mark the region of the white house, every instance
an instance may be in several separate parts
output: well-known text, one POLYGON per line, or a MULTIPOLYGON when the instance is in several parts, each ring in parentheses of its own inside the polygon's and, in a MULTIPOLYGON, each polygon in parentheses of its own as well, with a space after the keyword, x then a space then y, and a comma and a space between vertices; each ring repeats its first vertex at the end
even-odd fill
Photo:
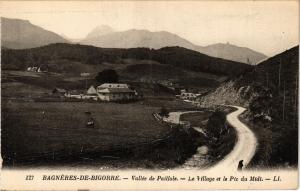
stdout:
POLYGON ((91 99, 97 101, 97 100, 110 101, 128 101, 134 99, 138 97, 138 95, 137 91, 131 90, 127 84, 110 84, 106 83, 108 84, 103 84, 99 86, 95 89, 95 87, 93 86, 89 86, 91 87, 87 90, 86 94, 82 93, 81 94, 74 92, 75 93, 69 92, 65 95, 65 96, 69 98, 84 99, 91 99))
POLYGON ((38 72, 38 69, 40 68, 36 67, 29 67, 28 66, 27 71, 36 72, 38 72))
POLYGON ((45 72, 48 70, 42 70, 42 68, 41 67, 37 67, 33 66, 35 67, 29 67, 25 70, 32 72, 36 72, 41 73, 41 72, 45 72))
POLYGON ((93 85, 91 86, 90 87, 87 91, 86 95, 83 95, 82 99, 92 99, 96 101, 98 100, 98 98, 97 91, 93 85))
POLYGON ((112 83, 105 83, 97 87, 97 90, 101 89, 110 88, 128 88, 130 87, 126 84, 112 83))
POLYGON ((100 100, 109 101, 126 101, 134 99, 136 95, 136 92, 128 88, 130 87, 126 84, 119 84, 105 83, 107 84, 103 84, 97 87, 97 93, 100 100))
POLYGON ((181 93, 180 98, 186 100, 192 100, 196 98, 198 96, 196 94, 192 93, 184 92, 186 93, 181 93))
POLYGON ((176 95, 176 97, 181 99, 186 100, 192 101, 196 99, 198 97, 202 95, 199 93, 198 94, 196 93, 186 92, 188 91, 184 89, 179 92, 181 92, 180 95, 176 95))
POLYGON ((97 95, 97 91, 94 86, 89 86, 91 87, 87 90, 87 94, 90 95, 97 95))

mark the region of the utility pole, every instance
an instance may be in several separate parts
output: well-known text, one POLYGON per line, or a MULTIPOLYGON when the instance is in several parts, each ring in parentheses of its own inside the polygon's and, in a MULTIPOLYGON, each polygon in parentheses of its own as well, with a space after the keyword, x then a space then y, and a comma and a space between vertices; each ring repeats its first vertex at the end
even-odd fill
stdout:
POLYGON ((85 77, 85 88, 87 91, 87 80, 90 75, 90 73, 85 72, 80 74, 82 76, 80 77, 85 77))
POLYGON ((283 83, 283 106, 282 111, 283 113, 282 118, 284 122, 285 119, 285 99, 286 101, 285 92, 285 83, 283 83))
MULTIPOLYGON (((299 93, 298 85, 299 87, 298 82, 298 75, 296 75, 296 81, 295 90, 294 105, 295 103, 294 107, 296 108, 296 114, 294 114, 294 121, 293 125, 297 123, 298 122, 297 118, 298 114, 298 109, 299 111, 298 106, 298 91, 299 93)), ((297 128, 297 125, 296 126, 297 128)))
POLYGON ((282 62, 280 57, 279 71, 278 78, 278 88, 280 92, 281 80, 281 72, 282 62))
POLYGON ((269 87, 269 76, 267 71, 266 75, 267 87, 269 87))
POLYGON ((87 78, 85 78, 85 88, 87 91, 87 78))

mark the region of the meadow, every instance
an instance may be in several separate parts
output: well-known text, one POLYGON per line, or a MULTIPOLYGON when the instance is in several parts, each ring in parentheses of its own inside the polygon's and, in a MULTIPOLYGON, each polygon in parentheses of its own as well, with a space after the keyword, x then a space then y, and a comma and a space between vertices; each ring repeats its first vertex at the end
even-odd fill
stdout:
POLYGON ((152 115, 153 112, 157 112, 158 108, 145 106, 137 104, 96 103, 90 103, 78 102, 74 103, 70 102, 61 103, 57 102, 4 102, 2 105, 2 152, 8 155, 7 157, 13 157, 22 159, 54 152, 54 153, 69 152, 70 154, 82 151, 91 151, 99 149, 104 150, 108 150, 114 147, 123 146, 148 142, 163 136, 169 131, 169 127, 159 124, 152 115), (86 128, 86 122, 92 116, 95 121, 95 128, 86 128), (85 113, 90 111, 90 115, 85 113))
POLYGON ((160 123, 153 117, 153 113, 159 112, 163 106, 169 111, 182 110, 195 110, 195 106, 177 99, 164 88, 154 85, 132 83, 143 90, 144 98, 136 102, 128 103, 91 102, 78 100, 69 100, 52 94, 52 88, 62 84, 71 89, 76 87, 85 88, 81 78, 71 82, 66 79, 70 77, 57 74, 49 74, 18 71, 3 71, 2 82, 2 108, 1 123, 2 127, 1 140, 1 153, 4 160, 3 167, 10 166, 16 167, 53 165, 66 166, 78 166, 87 165, 94 166, 108 164, 127 167, 132 165, 135 169, 140 163, 143 167, 174 167, 193 154, 198 145, 199 141, 193 142, 192 139, 196 137, 195 134, 189 135, 179 130, 171 129, 169 125, 160 123), (95 124, 95 128, 87 128, 86 123, 92 117, 95 124))

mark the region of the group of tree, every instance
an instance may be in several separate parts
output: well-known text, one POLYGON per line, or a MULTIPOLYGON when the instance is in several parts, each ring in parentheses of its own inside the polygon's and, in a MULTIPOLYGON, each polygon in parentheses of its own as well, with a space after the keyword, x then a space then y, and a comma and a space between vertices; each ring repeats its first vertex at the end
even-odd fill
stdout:
POLYGON ((108 70, 104 70, 100 72, 99 72, 95 78, 95 80, 99 83, 117 83, 119 80, 119 76, 116 71, 111 69, 106 69, 108 70))

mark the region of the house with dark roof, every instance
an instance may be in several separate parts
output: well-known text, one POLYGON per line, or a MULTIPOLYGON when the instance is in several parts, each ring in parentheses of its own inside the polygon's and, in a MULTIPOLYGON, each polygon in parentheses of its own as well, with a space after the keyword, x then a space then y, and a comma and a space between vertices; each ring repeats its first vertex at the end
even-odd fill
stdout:
POLYGON ((59 94, 64 95, 67 91, 65 89, 59 88, 54 88, 52 91, 53 94, 59 94))

